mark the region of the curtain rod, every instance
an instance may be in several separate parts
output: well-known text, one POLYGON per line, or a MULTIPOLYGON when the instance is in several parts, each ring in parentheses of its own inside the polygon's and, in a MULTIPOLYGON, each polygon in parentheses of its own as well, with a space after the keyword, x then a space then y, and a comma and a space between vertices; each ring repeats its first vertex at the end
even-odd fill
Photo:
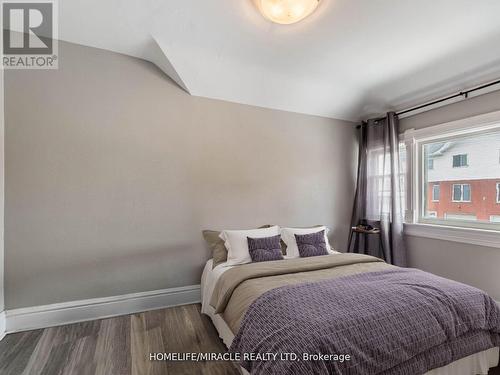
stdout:
MULTIPOLYGON (((496 85, 500 84, 500 79, 495 81, 476 87, 472 89, 466 90, 434 101, 404 110, 396 113, 398 116, 404 114, 424 108, 430 106, 443 102, 459 97, 463 97, 467 99, 470 93, 477 91, 496 85)), ((385 118, 385 116, 376 119, 375 121, 379 121, 385 118)), ((357 128, 359 129, 362 125, 358 125, 357 128)))

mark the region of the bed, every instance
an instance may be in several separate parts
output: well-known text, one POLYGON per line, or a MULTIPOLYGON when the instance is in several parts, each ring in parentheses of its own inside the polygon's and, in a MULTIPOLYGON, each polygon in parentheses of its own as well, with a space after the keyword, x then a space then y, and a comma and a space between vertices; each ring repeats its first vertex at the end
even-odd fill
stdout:
POLYGON ((298 347, 307 352, 348 349, 353 352, 353 360, 344 362, 333 359, 322 361, 277 361, 269 360, 242 362, 242 372, 274 374, 283 373, 322 373, 363 374, 376 373, 395 374, 462 375, 487 374, 489 368, 498 366, 500 337, 500 310, 493 300, 480 290, 417 270, 394 267, 376 258, 358 254, 337 254, 308 258, 289 259, 233 266, 220 265, 212 269, 212 259, 206 263, 201 280, 202 300, 202 312, 210 317, 222 340, 232 352, 289 352, 298 347), (373 319, 379 311, 386 315, 388 310, 400 317, 373 319), (356 332, 344 324, 345 321, 363 322, 356 332), (351 306, 347 318, 341 316, 346 313, 336 309, 338 305, 351 306), (417 335, 413 321, 419 321, 423 331, 417 335), (340 334, 341 328, 354 339, 347 340, 340 334), (364 316, 349 316, 362 310, 364 316), (399 311, 394 311, 394 305, 402 305, 399 311), (372 338, 382 336, 381 340, 371 342, 372 338), (343 302, 332 304, 333 298, 343 302), (371 314, 367 306, 375 306, 371 314), (397 334, 406 330, 406 335, 397 334))

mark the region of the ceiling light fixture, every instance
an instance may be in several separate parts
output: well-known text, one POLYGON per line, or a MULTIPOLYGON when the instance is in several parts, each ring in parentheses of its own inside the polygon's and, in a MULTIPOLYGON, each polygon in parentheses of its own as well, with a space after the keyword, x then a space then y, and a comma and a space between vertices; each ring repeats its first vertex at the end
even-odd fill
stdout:
POLYGON ((317 7, 320 0, 254 0, 261 13, 267 18, 273 22, 281 24, 290 24, 298 22, 310 15, 317 7))

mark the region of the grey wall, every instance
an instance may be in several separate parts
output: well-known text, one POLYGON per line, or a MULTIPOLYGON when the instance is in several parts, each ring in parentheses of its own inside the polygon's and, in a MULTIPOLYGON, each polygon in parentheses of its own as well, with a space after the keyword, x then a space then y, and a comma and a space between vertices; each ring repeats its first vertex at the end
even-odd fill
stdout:
MULTIPOLYGON (((500 249, 425 238, 407 236, 410 266, 415 267, 449 278, 475 286, 484 290, 500 302, 500 249)), ((401 127, 403 131, 410 128, 420 128, 500 110, 500 91, 494 92, 449 105, 407 118, 401 120, 401 127)))
POLYGON ((427 127, 483 114, 500 110, 500 90, 482 95, 441 107, 409 117, 402 119, 400 122, 401 132, 411 128, 417 129, 427 127))
POLYGON ((474 286, 484 290, 490 294, 495 300, 500 301, 500 249, 433 239, 407 236, 407 243, 409 251, 409 260, 410 266, 422 269, 429 272, 474 286))
POLYGON ((59 71, 7 71, 5 76, 6 94, 6 221, 5 225, 6 303, 8 309, 66 301, 145 291, 199 283, 202 267, 208 256, 200 231, 205 228, 246 228, 268 223, 287 225, 305 225, 323 223, 333 228, 332 244, 339 249, 345 249, 353 198, 357 148, 354 125, 345 122, 192 97, 178 88, 150 63, 110 52, 61 42, 59 71))

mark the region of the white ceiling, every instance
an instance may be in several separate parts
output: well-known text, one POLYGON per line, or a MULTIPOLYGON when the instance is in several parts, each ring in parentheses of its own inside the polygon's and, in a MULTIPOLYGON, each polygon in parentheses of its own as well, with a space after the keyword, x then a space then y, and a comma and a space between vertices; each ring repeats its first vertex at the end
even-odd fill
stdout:
POLYGON ((316 12, 302 22, 292 25, 274 25, 259 14, 251 0, 65 0, 59 2, 59 27, 60 39, 119 52, 153 61, 192 95, 213 98, 271 108, 343 119, 357 120, 392 109, 400 109, 500 77, 500 0, 322 0, 316 12))

